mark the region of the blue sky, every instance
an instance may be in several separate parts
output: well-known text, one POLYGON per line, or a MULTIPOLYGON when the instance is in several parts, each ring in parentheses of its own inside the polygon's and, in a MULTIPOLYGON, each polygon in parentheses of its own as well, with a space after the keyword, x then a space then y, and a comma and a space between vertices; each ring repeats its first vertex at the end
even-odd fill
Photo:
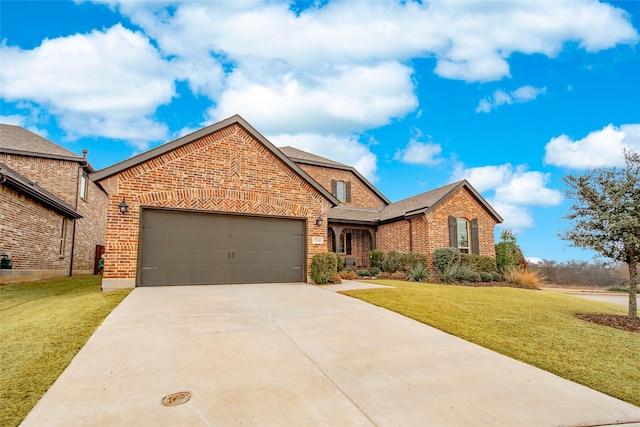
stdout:
POLYGON ((495 230, 513 229, 526 257, 558 260, 592 259, 592 252, 571 248, 556 236, 569 225, 562 220, 571 203, 564 199, 561 176, 594 167, 620 165, 622 148, 640 149, 640 2, 554 1, 475 1, 401 2, 171 1, 0 1, 0 122, 24 126, 78 153, 87 147, 93 167, 102 168, 234 114, 240 114, 277 146, 291 145, 356 167, 393 202, 466 177, 506 220, 495 230))

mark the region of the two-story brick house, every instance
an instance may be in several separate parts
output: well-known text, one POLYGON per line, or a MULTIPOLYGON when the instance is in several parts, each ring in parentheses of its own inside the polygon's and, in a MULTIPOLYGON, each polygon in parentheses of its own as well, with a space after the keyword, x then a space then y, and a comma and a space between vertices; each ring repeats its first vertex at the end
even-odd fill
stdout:
POLYGON ((368 266, 368 253, 372 249, 424 252, 430 254, 434 249, 453 245, 469 252, 494 255, 494 226, 503 220, 465 180, 393 204, 354 168, 289 147, 278 149, 241 117, 237 115, 94 173, 91 177, 108 193, 105 264, 103 289, 139 286, 308 281, 311 259, 317 253, 337 251, 357 266, 368 266))
POLYGON ((89 176, 94 170, 87 160, 86 155, 80 156, 38 135, 18 126, 0 124, 0 254, 7 254, 12 260, 12 270, 0 270, 0 283, 4 283, 75 274, 93 274, 96 270, 96 248, 105 245, 105 231, 107 195, 99 186, 90 180, 89 176))

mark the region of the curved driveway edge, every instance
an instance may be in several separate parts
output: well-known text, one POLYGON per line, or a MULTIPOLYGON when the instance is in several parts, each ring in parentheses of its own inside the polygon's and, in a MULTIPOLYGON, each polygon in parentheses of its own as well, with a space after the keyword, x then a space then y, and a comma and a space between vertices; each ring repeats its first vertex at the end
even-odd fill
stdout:
POLYGON ((393 426, 587 426, 640 422, 639 408, 498 354, 392 312, 346 296, 303 283, 185 287, 136 288, 103 323, 48 392, 23 422, 22 426, 212 426, 216 425, 393 426), (168 408, 160 404, 164 395, 187 390, 193 394, 188 403, 168 408))

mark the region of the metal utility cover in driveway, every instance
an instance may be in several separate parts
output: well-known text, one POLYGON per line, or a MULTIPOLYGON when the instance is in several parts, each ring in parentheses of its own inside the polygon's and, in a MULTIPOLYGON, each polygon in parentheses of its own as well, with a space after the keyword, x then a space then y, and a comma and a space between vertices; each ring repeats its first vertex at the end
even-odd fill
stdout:
POLYGON ((189 285, 210 284, 233 284, 259 282, 275 283, 304 281, 305 269, 305 221, 296 219, 227 215, 166 210, 144 209, 142 212, 139 261, 139 286, 189 285))

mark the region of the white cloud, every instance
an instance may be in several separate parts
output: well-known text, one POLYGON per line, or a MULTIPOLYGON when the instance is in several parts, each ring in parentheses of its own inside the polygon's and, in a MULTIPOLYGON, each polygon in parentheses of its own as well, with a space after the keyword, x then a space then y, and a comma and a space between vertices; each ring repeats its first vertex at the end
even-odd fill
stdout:
POLYGON ((273 144, 279 147, 290 146, 354 167, 371 182, 375 182, 379 179, 376 175, 377 165, 377 158, 366 146, 358 141, 356 137, 351 136, 309 134, 298 134, 294 135, 284 134, 273 135, 268 138, 273 144))
POLYGON ((481 193, 492 193, 488 200, 505 221, 505 228, 521 229, 533 226, 533 218, 527 206, 551 206, 560 204, 564 198, 560 192, 547 187, 551 175, 536 171, 528 171, 525 165, 515 167, 510 164, 465 169, 462 164, 457 164, 451 178, 451 182, 466 179, 481 193))
POLYGON ((640 124, 626 124, 619 127, 610 124, 600 130, 591 132, 584 138, 574 141, 568 135, 563 135, 551 139, 545 146, 545 162, 549 164, 579 169, 592 167, 613 166, 620 166, 624 164, 622 152, 625 148, 640 151, 640 124))
POLYGON ((546 93, 546 87, 538 88, 530 86, 523 86, 507 94, 502 90, 496 90, 492 96, 481 99, 475 111, 487 113, 500 106, 507 104, 530 102, 542 94, 546 93))
POLYGON ((421 142, 418 140, 424 136, 420 129, 414 128, 413 130, 414 136, 411 138, 406 147, 397 150, 393 158, 404 163, 428 166, 433 166, 441 163, 442 159, 440 156, 442 149, 441 145, 433 142, 421 142))
POLYGON ((0 74, 3 90, 3 98, 10 101, 30 100, 47 107, 55 114, 61 116, 60 122, 69 134, 80 136, 98 135, 126 139, 133 137, 142 140, 166 137, 166 126, 149 119, 159 105, 170 102, 174 94, 174 75, 170 65, 161 58, 146 36, 139 32, 130 31, 119 24, 103 32, 99 31, 43 41, 41 45, 31 50, 24 50, 14 47, 0 46, 3 64, 0 74), (111 128, 104 125, 116 125, 111 128))
POLYGON ((227 87, 215 107, 207 113, 212 122, 238 113, 265 133, 293 133, 297 132, 328 133, 360 131, 384 125, 393 117, 401 116, 416 108, 417 101, 411 80, 411 69, 393 61, 370 67, 356 66, 332 67, 319 74, 298 75, 290 73, 265 79, 255 77, 251 79, 238 69, 228 77, 227 87))
POLYGON ((0 123, 23 127, 24 127, 26 119, 26 117, 21 115, 0 115, 0 123))

